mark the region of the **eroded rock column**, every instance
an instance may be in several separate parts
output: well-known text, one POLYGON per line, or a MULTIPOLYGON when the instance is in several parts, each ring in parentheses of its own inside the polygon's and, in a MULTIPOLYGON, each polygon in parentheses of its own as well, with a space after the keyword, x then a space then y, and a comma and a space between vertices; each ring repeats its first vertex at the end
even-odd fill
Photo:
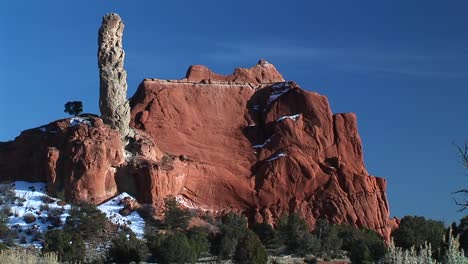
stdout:
POLYGON ((120 132, 123 139, 130 134, 130 130, 129 126, 130 120, 130 110, 129 103, 127 99, 127 87, 126 72, 124 68, 124 63, 125 53, 122 46, 122 38, 124 25, 119 15, 111 12, 103 17, 102 24, 99 31, 98 42, 98 64, 100 72, 100 109, 104 122, 120 132))

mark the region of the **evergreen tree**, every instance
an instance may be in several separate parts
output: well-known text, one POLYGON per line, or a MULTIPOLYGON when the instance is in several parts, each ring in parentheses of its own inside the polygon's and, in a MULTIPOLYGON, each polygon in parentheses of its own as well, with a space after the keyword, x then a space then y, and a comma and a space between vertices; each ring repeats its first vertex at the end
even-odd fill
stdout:
POLYGON ((80 234, 84 239, 92 238, 93 237, 104 229, 107 219, 104 213, 97 209, 95 205, 85 203, 81 203, 80 205, 72 207, 66 220, 65 226, 65 230, 71 233, 75 232, 80 234))
POLYGON ((201 227, 193 227, 195 228, 191 228, 188 232, 188 238, 192 248, 196 257, 196 259, 200 258, 201 255, 208 252, 210 248, 210 244, 208 238, 208 233, 206 229, 201 227))
POLYGON ((273 227, 267 223, 255 223, 252 227, 253 232, 259 237, 263 245, 268 249, 276 249, 282 246, 282 244, 275 229, 273 229, 273 227))
POLYGON ((268 260, 268 256, 266 250, 257 235, 251 230, 247 230, 243 237, 238 241, 233 258, 235 263, 244 264, 266 264, 268 260))
POLYGON ((409 249, 414 246, 416 248, 420 248, 426 241, 431 244, 432 248, 435 252, 443 247, 443 241, 445 233, 445 229, 444 225, 441 221, 437 221, 425 218, 421 216, 404 216, 401 220, 399 228, 393 231, 392 235, 395 245, 404 249, 409 249))
POLYGON ((176 197, 170 197, 165 199, 165 217, 163 223, 167 229, 172 230, 180 229, 183 230, 187 229, 189 222, 191 218, 190 212, 185 208, 181 208, 175 198, 176 197))
POLYGON ((157 260, 163 264, 174 263, 194 263, 197 259, 196 253, 194 251, 191 244, 187 238, 185 234, 179 231, 175 231, 173 234, 163 235, 155 246, 153 254, 156 256, 157 260))
POLYGON ((69 101, 63 106, 65 107, 64 112, 65 112, 71 115, 78 116, 83 110, 83 105, 81 101, 69 101))
POLYGON ((42 250, 44 252, 54 252, 58 255, 61 262, 76 262, 83 261, 85 254, 85 245, 83 240, 81 236, 77 233, 69 233, 62 230, 53 230, 46 233, 45 237, 45 241, 42 250))
POLYGON ((133 261, 138 263, 146 259, 148 251, 147 247, 143 241, 139 240, 131 230, 127 230, 126 232, 120 232, 116 238, 112 240, 112 244, 108 252, 108 259, 113 262, 118 263, 129 263, 133 261))
POLYGON ((278 227, 278 231, 280 239, 286 246, 289 252, 302 256, 309 254, 317 254, 320 249, 320 241, 313 235, 309 231, 306 222, 296 214, 294 213, 287 216, 283 216, 280 220, 278 227))

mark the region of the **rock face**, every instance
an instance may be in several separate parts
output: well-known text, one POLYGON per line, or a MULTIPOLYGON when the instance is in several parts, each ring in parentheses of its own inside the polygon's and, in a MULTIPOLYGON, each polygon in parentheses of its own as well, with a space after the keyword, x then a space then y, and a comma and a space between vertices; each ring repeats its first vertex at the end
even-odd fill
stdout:
POLYGON ((390 219, 385 180, 369 175, 364 165, 361 141, 358 133, 356 117, 353 113, 333 114, 326 97, 313 92, 305 91, 293 82, 286 82, 272 64, 262 60, 251 69, 236 69, 233 74, 226 76, 216 74, 203 66, 191 66, 184 79, 171 81, 152 79, 144 80, 131 100, 132 126, 149 134, 162 153, 185 157, 183 162, 177 159, 172 171, 167 168, 162 172, 154 166, 140 163, 138 175, 133 178, 152 182, 138 184, 136 193, 150 194, 143 200, 157 204, 168 195, 174 195, 182 203, 191 208, 218 213, 229 211, 244 213, 253 221, 265 221, 273 224, 284 214, 296 212, 306 219, 312 228, 318 218, 324 217, 335 223, 347 223, 375 230, 388 240, 392 229, 397 226, 396 219, 390 219))
POLYGON ((103 124, 101 119, 93 117, 60 120, 41 127, 24 131, 13 141, 0 144, 0 181, 14 180, 37 181, 46 181, 48 192, 55 195, 62 192, 69 201, 88 201, 94 203, 99 203, 117 194, 117 186, 115 178, 116 169, 124 162, 123 149, 119 133, 103 124))
MULTIPOLYGON (((176 80, 144 79, 131 101, 131 125, 135 132, 125 149, 130 155, 124 157, 121 134, 103 123, 102 119, 91 117, 59 120, 42 127, 25 131, 12 142, 0 143, 0 180, 48 181, 48 191, 56 194, 64 190, 69 200, 100 203, 120 191, 125 191, 135 196, 140 203, 149 203, 160 209, 164 197, 173 196, 186 207, 219 215, 232 211, 245 214, 252 221, 275 223, 282 215, 297 211, 313 228, 317 219, 325 218, 334 223, 346 223, 375 230, 389 242, 391 230, 398 226, 397 219, 390 219, 385 180, 369 175, 365 167, 360 136, 358 132, 356 115, 351 113, 333 114, 326 97, 303 89, 293 82, 286 82, 273 65, 263 60, 250 69, 236 69, 233 74, 225 76, 217 74, 200 65, 190 67, 184 79, 176 80)), ((121 21, 112 15, 104 19, 103 27, 114 29, 112 34, 103 34, 102 38, 121 35, 121 21)), ((119 75, 115 70, 123 67, 102 67, 101 76, 119 75)), ((102 65, 120 63, 113 56, 102 56, 102 65)), ((108 81, 113 84, 106 91, 118 90, 119 81, 108 81)))
POLYGON ((100 81, 100 109, 104 122, 119 131, 123 137, 129 135, 130 111, 129 104, 127 98, 127 89, 126 72, 124 69, 124 63, 125 53, 122 47, 122 37, 124 26, 119 15, 111 13, 103 17, 102 25, 99 31, 98 42, 98 61, 100 81))

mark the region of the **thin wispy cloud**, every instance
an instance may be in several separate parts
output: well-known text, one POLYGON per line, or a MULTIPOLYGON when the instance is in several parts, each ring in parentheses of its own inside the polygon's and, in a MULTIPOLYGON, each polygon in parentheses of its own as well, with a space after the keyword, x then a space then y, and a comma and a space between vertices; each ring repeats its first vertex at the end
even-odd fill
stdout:
POLYGON ((287 62, 308 64, 318 66, 323 65, 341 71, 360 73, 371 73, 391 75, 399 75, 413 77, 468 78, 468 68, 464 62, 468 59, 468 54, 466 50, 457 52, 446 50, 434 50, 426 51, 422 49, 416 50, 396 50, 359 47, 330 48, 301 46, 297 44, 274 40, 276 41, 263 41, 216 43, 213 51, 206 54, 208 58, 214 61, 225 61, 238 62, 253 61, 264 58, 277 62, 287 62))

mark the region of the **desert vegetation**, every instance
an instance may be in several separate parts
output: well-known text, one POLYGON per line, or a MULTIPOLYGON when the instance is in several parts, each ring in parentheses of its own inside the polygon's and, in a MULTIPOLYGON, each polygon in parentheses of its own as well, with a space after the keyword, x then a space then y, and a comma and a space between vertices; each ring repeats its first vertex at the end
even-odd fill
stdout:
MULTIPOLYGON (((141 207, 138 211, 146 219, 146 229, 144 237, 138 237, 129 227, 112 224, 103 212, 93 205, 84 203, 73 205, 66 211, 63 207, 51 207, 57 201, 44 196, 39 198, 42 202, 38 209, 42 214, 34 214, 27 212, 16 217, 27 223, 28 228, 23 227, 13 231, 8 225, 9 216, 18 215, 17 209, 12 210, 8 203, 4 203, 0 215, 0 249, 7 263, 56 263, 60 262, 101 263, 125 263, 146 261, 161 263, 194 263, 200 260, 239 263, 282 263, 286 255, 295 261, 313 263, 319 260, 348 260, 352 263, 379 263, 384 264, 405 263, 428 263, 441 264, 468 263, 464 253, 468 248, 468 217, 462 218, 459 223, 454 223, 447 229, 442 222, 418 216, 406 216, 401 219, 400 227, 392 233, 392 241, 388 246, 378 234, 370 230, 344 225, 333 225, 326 219, 317 220, 315 228, 311 231, 305 220, 295 213, 284 215, 274 227, 266 223, 251 223, 243 216, 230 213, 219 219, 192 211, 180 205, 174 197, 166 198, 164 205, 164 217, 160 219, 153 218, 155 212, 141 207), (27 245, 33 242, 41 246, 41 250, 18 249, 18 245, 27 245), (30 227, 42 222, 48 224, 48 229, 45 233, 30 227), (63 213, 68 216, 62 220, 63 213), (98 253, 95 248, 101 248, 98 253)), ((27 195, 17 197, 14 191, 6 189, 1 199, 17 206, 22 203, 25 208, 31 207, 27 195)))

